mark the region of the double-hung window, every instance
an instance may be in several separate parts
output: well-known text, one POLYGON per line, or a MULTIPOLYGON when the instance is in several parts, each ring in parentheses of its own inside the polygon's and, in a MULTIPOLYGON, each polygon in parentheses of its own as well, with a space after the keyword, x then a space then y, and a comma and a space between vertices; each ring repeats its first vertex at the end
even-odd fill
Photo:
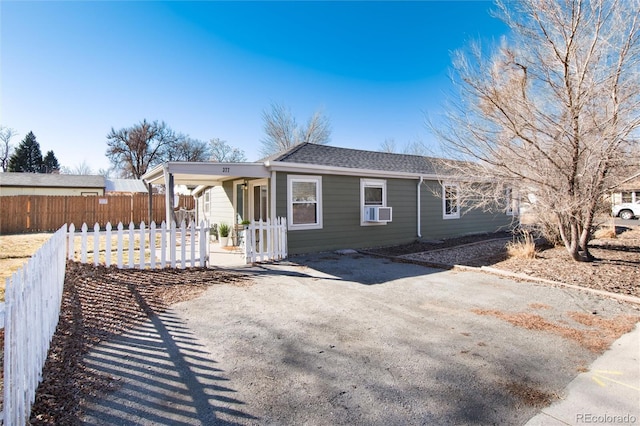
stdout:
POLYGON ((446 183, 442 185, 443 197, 442 195, 443 205, 443 219, 458 219, 460 216, 459 189, 458 185, 446 183))
POLYGON ((360 185, 361 225, 365 226, 374 225, 384 225, 385 222, 373 222, 365 220, 365 208, 370 207, 387 207, 387 189, 386 180, 370 179, 360 179, 360 185))
POLYGON ((322 180, 321 176, 288 175, 287 179, 288 215, 288 230, 322 229, 322 180))

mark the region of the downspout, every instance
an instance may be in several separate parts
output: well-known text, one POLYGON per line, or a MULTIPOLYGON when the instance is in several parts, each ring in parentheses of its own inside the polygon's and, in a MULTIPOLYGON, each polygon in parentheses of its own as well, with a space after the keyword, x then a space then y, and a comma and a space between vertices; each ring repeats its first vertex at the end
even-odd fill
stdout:
POLYGON ((277 188, 276 181, 276 171, 271 171, 270 184, 270 215, 273 222, 276 218, 276 186, 277 188))
POLYGON ((420 238, 422 237, 421 232, 421 186, 424 180, 423 176, 420 176, 419 183, 418 181, 417 188, 417 237, 420 238))

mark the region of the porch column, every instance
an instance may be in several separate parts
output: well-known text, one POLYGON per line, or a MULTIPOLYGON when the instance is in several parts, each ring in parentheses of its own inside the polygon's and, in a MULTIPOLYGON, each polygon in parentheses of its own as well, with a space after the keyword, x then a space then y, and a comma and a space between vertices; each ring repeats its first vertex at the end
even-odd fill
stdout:
POLYGON ((269 217, 271 217, 273 221, 277 218, 276 211, 276 173, 275 171, 271 171, 270 184, 270 212, 269 217))
POLYGON ((174 179, 173 175, 169 172, 166 163, 164 169, 165 191, 165 200, 166 218, 166 222, 167 226, 170 226, 174 216, 173 212, 174 194, 174 179))
POLYGON ((149 223, 150 225, 153 220, 153 200, 152 185, 153 184, 149 183, 147 184, 148 190, 148 218, 149 220, 148 225, 149 223))

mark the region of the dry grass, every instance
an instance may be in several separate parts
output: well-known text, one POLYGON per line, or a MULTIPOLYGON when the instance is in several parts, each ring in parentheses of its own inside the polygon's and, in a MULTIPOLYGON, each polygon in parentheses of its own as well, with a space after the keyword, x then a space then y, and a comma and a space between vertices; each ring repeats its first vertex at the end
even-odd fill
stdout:
POLYGON ((515 326, 531 330, 550 332, 566 339, 572 340, 595 353, 602 353, 619 337, 631 331, 639 320, 640 316, 621 315, 612 319, 608 319, 589 314, 574 312, 567 313, 568 317, 578 324, 587 327, 572 327, 551 322, 536 314, 524 313, 512 313, 496 310, 486 310, 474 309, 473 312, 479 315, 492 316, 510 323, 515 326))
MULTIPOLYGON (((51 238, 52 233, 40 233, 36 234, 28 234, 6 235, 0 236, 0 301, 4 301, 4 291, 6 280, 22 267, 45 242, 51 238)), ((106 237, 102 236, 98 242, 98 263, 105 264, 107 244, 106 237)), ((87 235, 87 261, 93 264, 95 254, 94 239, 93 235, 87 235)), ((137 229, 134 234, 134 245, 133 260, 136 264, 140 262, 140 235, 137 229)), ((129 236, 128 231, 123 237, 123 264, 129 264, 129 236)), ((117 247, 118 241, 117 235, 111 237, 111 264, 117 264, 117 247)), ((74 260, 80 260, 81 234, 76 233, 74 240, 74 260)), ((148 235, 145 240, 146 257, 147 261, 150 255, 148 251, 150 247, 148 235)), ((160 247, 161 238, 160 233, 156 233, 156 248, 160 247)), ((156 261, 161 261, 156 255, 156 261)))
POLYGON ((532 234, 526 231, 523 231, 522 236, 519 238, 506 244, 505 248, 507 252, 508 257, 512 258, 523 259, 534 259, 536 256, 536 246, 532 234))
POLYGON ((602 227, 596 230, 594 234, 594 238, 599 239, 612 239, 617 237, 615 227, 608 226, 606 227, 602 227))
POLYGON ((0 235, 0 300, 4 301, 4 291, 6 279, 21 268, 31 257, 53 234, 51 233, 40 233, 36 234, 0 235))

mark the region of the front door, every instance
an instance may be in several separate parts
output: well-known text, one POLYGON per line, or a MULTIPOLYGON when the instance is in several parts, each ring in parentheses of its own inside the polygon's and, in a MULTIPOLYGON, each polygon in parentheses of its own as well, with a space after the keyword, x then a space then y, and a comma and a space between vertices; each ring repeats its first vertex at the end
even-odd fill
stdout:
POLYGON ((257 221, 264 221, 269 218, 268 205, 269 207, 268 185, 266 180, 258 180, 250 182, 249 186, 250 200, 249 200, 251 215, 251 219, 257 221))

